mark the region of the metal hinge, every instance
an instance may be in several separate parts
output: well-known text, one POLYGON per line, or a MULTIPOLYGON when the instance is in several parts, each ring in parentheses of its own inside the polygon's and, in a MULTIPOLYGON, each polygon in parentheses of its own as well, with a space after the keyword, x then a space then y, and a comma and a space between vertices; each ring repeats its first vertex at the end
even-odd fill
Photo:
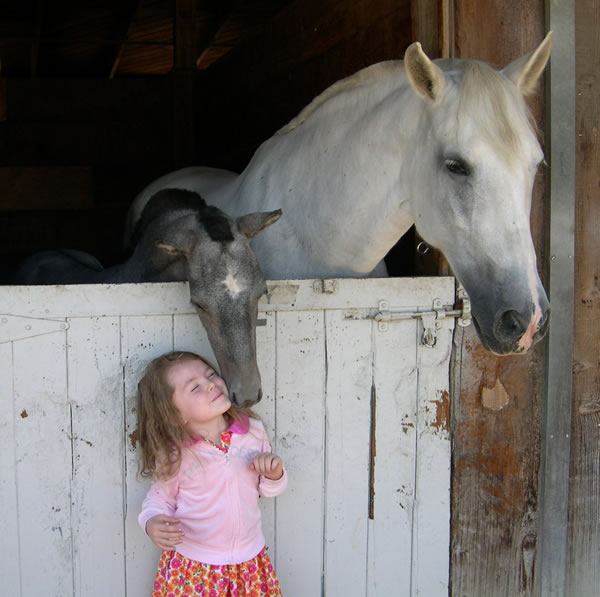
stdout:
POLYGON ((449 318, 456 318, 458 326, 465 327, 471 324, 471 307, 470 302, 463 288, 459 286, 457 293, 457 301, 461 302, 460 308, 448 306, 444 306, 441 299, 434 298, 431 310, 423 311, 407 311, 390 309, 388 300, 379 300, 377 310, 372 310, 364 314, 359 314, 355 311, 346 313, 345 319, 372 319, 378 323, 378 331, 383 332, 387 331, 391 322, 412 319, 421 319, 423 324, 423 332, 421 338, 421 343, 426 346, 431 347, 435 346, 437 339, 437 332, 443 327, 443 321, 449 318))
POLYGON ((39 318, 16 316, 7 314, 0 314, 0 344, 3 343, 32 337, 60 331, 64 331, 69 328, 69 324, 65 321, 39 318))

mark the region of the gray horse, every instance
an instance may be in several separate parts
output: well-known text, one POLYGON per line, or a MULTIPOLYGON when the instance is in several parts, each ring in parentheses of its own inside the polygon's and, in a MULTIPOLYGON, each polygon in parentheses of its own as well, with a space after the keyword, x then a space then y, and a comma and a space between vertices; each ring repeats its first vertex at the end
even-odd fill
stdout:
POLYGON ((224 378, 228 384, 232 401, 239 406, 250 406, 260 400, 262 395, 260 376, 256 361, 256 341, 255 330, 259 298, 266 292, 265 280, 249 242, 259 232, 279 219, 281 210, 248 214, 233 220, 217 208, 207 205, 197 193, 179 189, 166 189, 155 194, 145 207, 135 232, 133 253, 125 262, 105 269, 93 256, 75 250, 47 251, 37 253, 26 259, 17 271, 15 283, 32 285, 49 284, 120 283, 188 281, 192 302, 206 331, 224 378))

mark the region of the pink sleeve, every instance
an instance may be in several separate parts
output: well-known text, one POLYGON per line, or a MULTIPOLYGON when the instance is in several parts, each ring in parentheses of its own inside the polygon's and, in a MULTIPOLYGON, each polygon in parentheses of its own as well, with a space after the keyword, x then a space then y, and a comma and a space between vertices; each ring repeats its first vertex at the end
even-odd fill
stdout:
POLYGON ((138 522, 142 530, 146 531, 146 524, 150 518, 160 514, 171 516, 175 513, 177 502, 176 500, 179 486, 179 479, 177 475, 166 481, 153 481, 151 486, 142 504, 142 508, 138 518, 138 522))
POLYGON ((287 486, 288 480, 287 470, 284 467, 282 477, 277 480, 271 480, 261 475, 260 477, 258 490, 261 497, 274 497, 283 493, 287 486))
MULTIPOLYGON (((274 497, 283 493, 287 486, 288 480, 288 476, 284 466, 282 478, 275 480, 269 479, 261 475, 259 478, 259 484, 258 491, 260 496, 265 497, 274 497)), ((266 432, 263 425, 261 423, 261 452, 273 452, 266 432)))

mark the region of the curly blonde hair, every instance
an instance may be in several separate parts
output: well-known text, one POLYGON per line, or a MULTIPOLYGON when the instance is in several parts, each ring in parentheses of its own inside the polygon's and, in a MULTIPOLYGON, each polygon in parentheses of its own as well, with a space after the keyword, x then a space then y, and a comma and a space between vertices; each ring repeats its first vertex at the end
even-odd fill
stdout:
MULTIPOLYGON (((178 472, 181 462, 184 443, 192 439, 185 427, 184 422, 173 401, 174 388, 168 383, 167 374, 170 369, 177 364, 185 361, 198 360, 218 371, 214 365, 204 358, 194 353, 185 351, 174 351, 162 355, 152 360, 146 368, 144 374, 138 384, 137 395, 137 423, 138 439, 141 449, 139 468, 139 474, 143 477, 162 479, 170 478, 178 472)), ((229 420, 243 422, 244 414, 253 418, 259 418, 248 408, 240 409, 231 405, 224 415, 229 420)))

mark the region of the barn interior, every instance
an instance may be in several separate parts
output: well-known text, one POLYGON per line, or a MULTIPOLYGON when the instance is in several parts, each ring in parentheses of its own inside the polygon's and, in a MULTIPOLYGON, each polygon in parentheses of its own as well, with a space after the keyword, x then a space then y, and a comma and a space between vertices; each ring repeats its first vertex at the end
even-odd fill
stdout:
MULTIPOLYGON (((384 0, 340 3, 333 0, 96 0, 56 2, 7 0, 0 8, 0 283, 8 284, 15 266, 27 255, 44 249, 73 248, 91 252, 106 266, 122 261, 122 232, 127 208, 138 191, 164 173, 190 165, 206 165, 241 171, 259 146, 327 86, 365 66, 383 60, 400 58, 413 39, 411 0, 384 0)), ((415 268, 415 234, 412 230, 388 256, 388 270, 395 276, 413 275, 415 268)))

